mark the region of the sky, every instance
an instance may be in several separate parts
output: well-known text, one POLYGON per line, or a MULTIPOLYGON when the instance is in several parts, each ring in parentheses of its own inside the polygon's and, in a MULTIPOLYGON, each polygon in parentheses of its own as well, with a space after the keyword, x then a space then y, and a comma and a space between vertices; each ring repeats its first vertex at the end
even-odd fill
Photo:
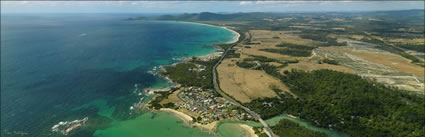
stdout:
POLYGON ((1 14, 10 13, 187 13, 210 12, 321 12, 338 11, 342 12, 347 11, 372 11, 393 10, 424 9, 424 1, 1 1, 1 14))

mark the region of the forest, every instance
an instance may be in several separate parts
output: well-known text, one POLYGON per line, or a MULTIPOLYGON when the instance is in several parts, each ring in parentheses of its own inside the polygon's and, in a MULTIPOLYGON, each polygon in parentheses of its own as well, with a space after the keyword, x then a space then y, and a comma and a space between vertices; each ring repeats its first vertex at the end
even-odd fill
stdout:
POLYGON ((270 98, 258 99, 244 105, 257 112, 265 119, 273 117, 284 113, 291 114, 311 122, 311 124, 321 127, 337 130, 354 137, 375 136, 414 137, 419 137, 424 135, 425 119, 424 117, 425 113, 423 106, 425 106, 424 98, 395 88, 385 86, 369 80, 364 79, 357 75, 329 70, 317 70, 310 72, 306 72, 297 70, 293 70, 279 77, 299 98, 296 99, 289 95, 285 94, 279 94, 280 98, 270 98), (262 104, 266 102, 272 104, 272 106, 266 106, 262 104))
POLYGON ((213 88, 212 79, 212 68, 217 61, 219 59, 215 59, 207 61, 203 61, 194 59, 192 61, 184 63, 180 63, 174 66, 165 66, 164 68, 166 71, 159 74, 167 76, 175 82, 176 82, 183 85, 184 86, 195 86, 205 88, 213 88), (201 71, 197 71, 197 69, 199 69, 197 65, 203 65, 205 66, 205 70, 201 71))
POLYGON ((276 134, 281 137, 329 137, 325 133, 316 131, 313 131, 300 126, 299 124, 292 122, 289 120, 283 119, 279 121, 279 123, 271 127, 275 134, 276 134))

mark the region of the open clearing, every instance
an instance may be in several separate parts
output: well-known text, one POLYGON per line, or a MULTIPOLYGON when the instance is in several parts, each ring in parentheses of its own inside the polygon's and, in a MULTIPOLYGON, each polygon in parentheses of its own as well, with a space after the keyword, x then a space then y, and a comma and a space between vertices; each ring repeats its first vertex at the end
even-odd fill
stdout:
POLYGON ((177 90, 168 96, 169 97, 165 99, 160 102, 161 106, 162 105, 169 103, 173 103, 184 104, 184 102, 178 98, 178 94, 184 89, 182 88, 181 88, 177 90))
POLYGON ((269 86, 276 86, 282 89, 286 89, 285 85, 280 82, 280 80, 276 79, 262 71, 258 70, 253 70, 241 68, 235 65, 236 59, 226 59, 219 65, 217 69, 220 74, 219 75, 220 86, 222 90, 237 100, 243 103, 247 103, 254 99, 268 97, 277 97, 277 94, 269 86))
MULTIPOLYGON (((240 58, 227 58, 223 60, 222 64, 218 66, 217 70, 222 90, 239 101, 245 103, 257 98, 272 97, 277 97, 276 93, 269 87, 276 86, 286 93, 296 96, 279 80, 269 75, 263 71, 243 68, 237 66, 235 62, 240 62, 253 55, 258 56, 263 56, 281 61, 288 60, 298 60, 300 63, 289 64, 285 67, 278 69, 281 74, 286 70, 296 69, 308 71, 323 69, 329 69, 349 73, 354 73, 367 78, 373 79, 380 83, 423 94, 424 84, 424 68, 411 63, 406 59, 398 55, 374 48, 378 45, 340 38, 339 41, 347 41, 348 46, 334 47, 322 47, 314 49, 311 57, 296 57, 274 53, 259 51, 266 48, 277 49, 276 45, 283 43, 289 43, 301 45, 314 45, 313 40, 303 39, 297 36, 294 32, 288 31, 249 30, 249 42, 242 42, 234 47, 236 53, 240 54, 240 58), (322 63, 317 63, 325 58, 337 61, 340 65, 334 65, 322 63)), ((268 64, 279 66, 280 62, 268 62, 268 64)), ((361 37, 357 37, 359 40, 361 37)))
POLYGON ((377 82, 385 84, 389 86, 393 86, 405 90, 414 91, 420 94, 424 94, 424 68, 417 65, 411 63, 406 59, 398 55, 374 48, 372 48, 376 45, 356 41, 348 40, 348 46, 338 47, 321 47, 314 50, 315 56, 331 58, 338 61, 342 65, 351 69, 357 74, 364 77, 376 80, 377 82))
MULTIPOLYGON (((246 69, 237 66, 236 63, 241 61, 246 58, 248 58, 253 55, 258 56, 263 56, 281 61, 290 60, 297 60, 301 62, 290 65, 279 70, 281 71, 293 68, 305 70, 326 69, 331 69, 346 72, 354 72, 348 68, 343 66, 324 64, 317 64, 316 60, 309 57, 296 57, 262 51, 259 49, 269 48, 273 48, 277 49, 276 45, 283 43, 289 43, 301 45, 312 45, 312 40, 302 39, 296 35, 289 31, 279 31, 257 30, 252 30, 247 33, 251 35, 246 38, 250 38, 250 43, 239 44, 234 47, 236 53, 240 54, 240 58, 231 58, 224 59, 217 69, 220 82, 220 86, 222 90, 239 101, 244 103, 249 102, 254 99, 268 97, 277 97, 277 95, 271 88, 273 85, 286 93, 296 96, 278 79, 271 76, 261 70, 246 69)), ((268 62, 267 64, 278 66, 281 64, 277 62, 268 62)))
POLYGON ((295 69, 309 71, 317 70, 322 69, 327 69, 334 70, 342 72, 351 73, 355 73, 352 70, 346 67, 338 65, 323 64, 319 64, 316 62, 301 62, 299 63, 293 64, 289 64, 288 66, 281 69, 280 70, 281 73, 286 70, 291 71, 289 70, 295 69))

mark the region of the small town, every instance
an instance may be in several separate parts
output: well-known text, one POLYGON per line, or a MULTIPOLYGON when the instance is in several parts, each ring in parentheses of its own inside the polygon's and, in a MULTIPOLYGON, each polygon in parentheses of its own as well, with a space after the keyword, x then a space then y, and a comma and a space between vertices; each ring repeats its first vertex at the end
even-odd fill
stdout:
POLYGON ((185 104, 174 103, 175 106, 180 109, 185 109, 196 113, 201 115, 193 120, 202 124, 207 124, 218 120, 229 119, 245 120, 251 117, 241 110, 239 109, 228 101, 225 100, 225 99, 214 94, 212 90, 205 90, 200 88, 192 87, 188 87, 178 94, 179 99, 183 101, 185 104))

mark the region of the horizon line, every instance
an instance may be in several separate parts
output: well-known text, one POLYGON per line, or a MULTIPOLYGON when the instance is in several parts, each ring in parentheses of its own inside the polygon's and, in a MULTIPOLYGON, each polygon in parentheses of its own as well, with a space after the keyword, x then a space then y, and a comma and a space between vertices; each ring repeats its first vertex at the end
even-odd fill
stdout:
POLYGON ((263 11, 242 12, 244 11, 236 12, 213 12, 209 11, 195 12, 58 12, 54 13, 50 12, 9 12, 3 13, 5 12, 0 12, 0 14, 192 14, 207 13, 226 14, 248 13, 313 13, 311 12, 320 13, 352 13, 369 12, 373 12, 392 11, 403 11, 416 10, 420 10, 425 11, 425 9, 420 9, 414 8, 416 9, 407 9, 397 10, 399 9, 391 10, 361 10, 341 11, 331 11, 333 10, 325 11, 313 11, 315 10, 309 11, 280 11, 282 12, 276 11, 267 11, 261 12, 263 11))

